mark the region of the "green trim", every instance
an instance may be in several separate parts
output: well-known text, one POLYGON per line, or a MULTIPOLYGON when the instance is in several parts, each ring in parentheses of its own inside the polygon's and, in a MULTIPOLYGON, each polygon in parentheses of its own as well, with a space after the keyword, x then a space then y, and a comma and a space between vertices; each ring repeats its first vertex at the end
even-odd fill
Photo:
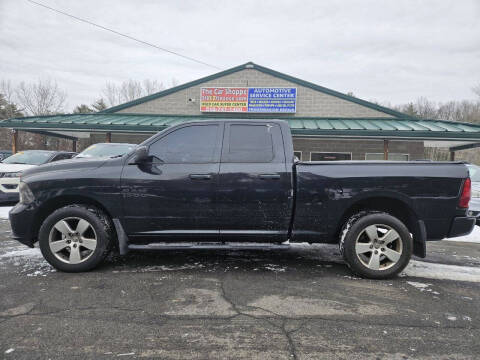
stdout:
POLYGON ((265 67, 256 64, 252 62, 247 63, 234 67, 230 69, 207 76, 166 90, 109 108, 102 111, 99 113, 112 113, 156 99, 185 89, 209 81, 240 71, 247 69, 255 69, 259 71, 270 75, 305 87, 361 105, 393 116, 398 118, 407 119, 416 119, 407 114, 367 101, 321 86, 265 67))
MULTIPOLYGON (((330 118, 298 117, 276 117, 287 121, 294 136, 340 137, 357 138, 428 139, 470 140, 480 142, 480 125, 475 124, 451 122, 442 120, 422 119, 370 118, 330 118)), ((16 118, 0 121, 0 127, 12 128, 27 131, 72 131, 95 132, 154 133, 173 125, 189 121, 230 120, 235 119, 241 121, 247 120, 243 117, 231 117, 216 115, 205 116, 183 115, 122 114, 118 113, 95 113, 91 114, 76 114, 41 116, 34 116, 22 118, 16 118)), ((272 118, 263 117, 258 119, 271 120, 272 118)))
POLYGON ((406 131, 362 130, 361 134, 358 132, 339 130, 325 130, 291 129, 292 136, 308 136, 343 137, 347 137, 359 139, 366 138, 397 139, 407 139, 418 138, 418 140, 471 140, 476 141, 480 139, 480 132, 475 136, 471 133, 433 132, 435 131, 406 131))
POLYGON ((43 135, 60 138, 77 141, 79 139, 76 137, 74 137, 62 134, 53 133, 48 131, 40 130, 30 130, 29 132, 43 135))

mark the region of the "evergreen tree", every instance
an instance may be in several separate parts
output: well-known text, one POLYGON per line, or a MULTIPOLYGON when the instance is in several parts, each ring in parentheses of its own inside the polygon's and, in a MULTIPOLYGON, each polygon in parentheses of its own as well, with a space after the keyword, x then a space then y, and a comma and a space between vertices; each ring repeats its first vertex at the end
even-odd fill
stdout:
POLYGON ((82 104, 77 106, 76 106, 74 110, 73 111, 74 114, 81 114, 88 113, 92 113, 94 110, 87 105, 86 104, 82 104))
POLYGON ((105 103, 103 98, 101 98, 97 100, 91 105, 95 112, 96 111, 101 111, 107 108, 107 107, 106 103, 105 103))
POLYGON ((17 117, 22 117, 23 115, 22 113, 17 107, 14 103, 9 103, 5 98, 3 94, 0 94, 0 120, 17 117))

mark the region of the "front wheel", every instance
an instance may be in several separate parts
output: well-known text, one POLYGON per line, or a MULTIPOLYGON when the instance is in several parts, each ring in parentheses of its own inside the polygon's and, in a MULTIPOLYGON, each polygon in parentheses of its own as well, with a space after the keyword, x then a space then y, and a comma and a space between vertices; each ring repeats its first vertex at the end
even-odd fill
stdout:
POLYGON ((384 279, 392 277, 401 272, 407 265, 411 257, 413 248, 411 235, 407 228, 400 220, 393 216, 382 212, 364 212, 356 215, 349 219, 344 226, 341 233, 340 246, 340 250, 347 264, 355 273, 364 277, 375 279, 384 279))
POLYGON ((41 251, 44 257, 52 266, 61 271, 68 272, 79 272, 88 271, 96 267, 102 262, 109 251, 112 237, 112 227, 109 218, 101 211, 95 207, 82 205, 69 205, 55 211, 44 220, 39 232, 39 243, 41 251))

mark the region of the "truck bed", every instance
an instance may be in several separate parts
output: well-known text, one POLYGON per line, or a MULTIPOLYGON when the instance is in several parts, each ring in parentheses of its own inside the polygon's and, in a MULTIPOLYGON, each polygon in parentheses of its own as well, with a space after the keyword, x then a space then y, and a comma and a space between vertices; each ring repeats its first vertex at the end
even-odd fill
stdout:
POLYGON ((343 161, 323 162, 300 162, 293 165, 296 176, 296 204, 293 231, 294 238, 302 242, 307 237, 315 236, 321 242, 336 242, 339 229, 345 220, 345 216, 353 211, 362 202, 397 205, 399 216, 413 215, 424 222, 428 240, 445 238, 448 234, 452 219, 456 216, 465 216, 465 209, 458 209, 457 205, 463 182, 468 176, 468 170, 462 162, 431 162, 365 161, 343 161), (406 214, 409 210, 414 214, 406 214))

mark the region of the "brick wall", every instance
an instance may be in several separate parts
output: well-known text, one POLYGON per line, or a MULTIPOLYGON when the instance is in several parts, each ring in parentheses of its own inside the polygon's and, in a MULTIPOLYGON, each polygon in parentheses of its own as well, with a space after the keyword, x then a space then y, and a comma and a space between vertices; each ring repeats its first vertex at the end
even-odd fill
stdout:
MULTIPOLYGON (((342 152, 352 153, 352 160, 365 160, 365 153, 384 153, 384 145, 383 140, 356 140, 338 139, 334 140, 309 138, 293 137, 294 151, 302 151, 302 160, 307 161, 310 159, 310 152, 342 152)), ((389 141, 389 153, 394 153, 409 154, 409 160, 424 159, 424 146, 422 141, 389 141)))
MULTIPOLYGON (((305 87, 299 85, 261 72, 255 69, 245 69, 229 75, 188 88, 154 100, 121 110, 118 112, 131 113, 172 114, 195 115, 201 115, 199 99, 201 87, 297 87, 297 113, 293 116, 302 117, 316 116, 321 117, 393 117, 387 114, 358 104, 305 87), (195 99, 195 102, 189 101, 189 99, 195 99)), ((292 116, 292 114, 277 114, 280 116, 292 116)), ((240 118, 249 114, 238 114, 240 118)))

